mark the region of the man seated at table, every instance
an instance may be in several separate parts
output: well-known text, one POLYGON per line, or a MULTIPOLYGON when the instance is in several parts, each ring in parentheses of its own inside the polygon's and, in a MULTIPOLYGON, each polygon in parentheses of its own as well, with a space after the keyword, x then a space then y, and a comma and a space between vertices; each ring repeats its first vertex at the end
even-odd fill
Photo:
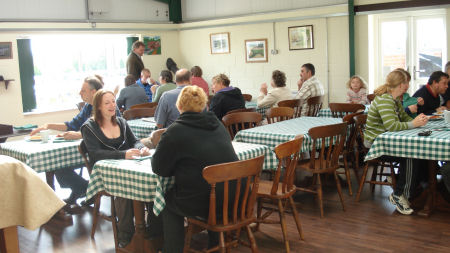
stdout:
POLYGON ((245 108, 245 101, 243 97, 240 89, 235 87, 229 86, 230 82, 229 78, 224 74, 220 74, 213 77, 212 82, 212 89, 215 94, 211 101, 210 106, 210 111, 214 112, 218 119, 221 120, 224 115, 229 111, 237 109, 245 108))
MULTIPOLYGON (((315 73, 315 69, 314 65, 310 63, 302 64, 300 75, 300 79, 297 83, 298 87, 298 91, 294 99, 302 99, 306 103, 307 99, 318 96, 324 96, 324 90, 323 86, 320 81, 316 78, 315 73)), ((301 115, 305 115, 309 111, 309 107, 307 106, 303 106, 301 115)))
POLYGON ((154 85, 159 85, 159 83, 153 79, 151 77, 151 73, 149 69, 145 68, 141 71, 141 75, 140 77, 136 82, 137 84, 145 90, 145 94, 147 95, 147 102, 152 102, 152 93, 151 89, 153 86, 154 85))
MULTIPOLYGON (((450 109, 450 89, 447 89, 444 95, 443 94, 444 104, 447 108, 448 109, 450 109)), ((444 71, 445 69, 445 73, 447 73, 450 77, 450 61, 448 61, 445 66, 444 71)), ((449 80, 449 85, 450 83, 450 78, 449 80)))
POLYGON ((136 83, 133 75, 127 75, 125 78, 125 88, 122 89, 118 98, 117 99, 116 103, 119 109, 128 110, 132 106, 138 104, 146 103, 148 102, 148 98, 145 92, 145 90, 136 83))
MULTIPOLYGON (((51 130, 66 131, 60 135, 68 140, 82 139, 80 129, 84 122, 92 116, 92 103, 94 94, 103 87, 101 81, 96 77, 94 76, 85 78, 79 94, 84 102, 86 103, 80 112, 70 121, 62 123, 47 123, 33 130, 29 135, 34 135, 38 133, 42 130, 53 129, 51 130)), ((56 178, 62 188, 70 188, 72 191, 69 198, 64 200, 68 204, 75 204, 77 199, 84 196, 87 188, 88 182, 75 172, 73 168, 63 168, 65 169, 56 170, 55 173, 56 178)), ((116 114, 120 116, 120 112, 116 108, 116 114)))
POLYGON ((443 105, 445 101, 441 101, 441 95, 445 94, 448 87, 448 81, 449 75, 441 71, 434 71, 429 78, 427 85, 423 86, 414 93, 413 97, 422 97, 424 101, 424 105, 419 105, 417 112, 418 114, 423 113, 427 115, 430 115, 438 111, 442 111, 447 108, 443 105))
POLYGON ((177 88, 166 92, 161 96, 160 100, 156 109, 155 115, 155 119, 158 128, 166 128, 172 124, 176 120, 180 114, 175 104, 179 95, 181 91, 185 86, 190 85, 191 75, 190 71, 186 69, 181 69, 176 72, 176 82, 177 88))

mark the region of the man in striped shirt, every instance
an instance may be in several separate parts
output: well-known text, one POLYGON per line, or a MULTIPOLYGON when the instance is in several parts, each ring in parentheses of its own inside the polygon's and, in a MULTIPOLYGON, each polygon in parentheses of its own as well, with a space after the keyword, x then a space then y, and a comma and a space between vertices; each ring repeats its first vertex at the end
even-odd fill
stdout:
MULTIPOLYGON (((297 84, 298 86, 298 92, 295 98, 298 99, 302 99, 306 103, 307 99, 318 96, 324 96, 324 90, 323 86, 319 80, 315 76, 315 69, 314 65, 310 63, 307 63, 301 66, 300 79, 297 84)), ((309 107, 305 104, 302 109, 302 116, 307 114, 309 107)))

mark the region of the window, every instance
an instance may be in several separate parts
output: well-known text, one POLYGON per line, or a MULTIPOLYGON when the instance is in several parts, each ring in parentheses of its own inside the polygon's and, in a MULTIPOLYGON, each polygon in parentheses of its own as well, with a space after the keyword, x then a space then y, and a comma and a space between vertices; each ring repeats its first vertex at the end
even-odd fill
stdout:
POLYGON ((31 47, 34 64, 35 93, 37 105, 36 112, 44 112, 71 109, 76 108, 76 104, 81 101, 79 94, 80 89, 84 78, 97 74, 103 77, 106 89, 114 90, 115 87, 122 84, 126 73, 127 45, 126 35, 88 35, 78 34, 76 35, 49 35, 35 36, 31 37, 31 47))

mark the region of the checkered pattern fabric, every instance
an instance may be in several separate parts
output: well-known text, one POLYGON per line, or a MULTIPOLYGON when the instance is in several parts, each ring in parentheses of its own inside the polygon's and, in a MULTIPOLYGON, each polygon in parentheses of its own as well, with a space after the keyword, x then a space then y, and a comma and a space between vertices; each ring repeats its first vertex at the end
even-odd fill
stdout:
POLYGON ((241 142, 260 144, 269 146, 272 150, 277 145, 293 139, 296 135, 304 134, 304 140, 301 148, 301 152, 307 152, 311 150, 312 146, 312 140, 307 133, 308 133, 309 129, 314 127, 335 124, 342 123, 342 119, 334 118, 304 117, 302 117, 293 119, 244 130, 239 131, 236 135, 234 140, 241 142))
MULTIPOLYGON (((88 199, 94 197, 96 193, 104 190, 109 193, 115 196, 130 199, 147 202, 154 202, 153 212, 158 216, 165 206, 164 192, 174 184, 174 179, 171 177, 160 177, 152 172, 150 159, 140 161, 134 160, 103 160, 96 163, 92 172, 86 195, 88 199)), ((276 169, 277 163, 275 155, 267 146, 245 143, 233 142, 233 146, 239 159, 249 159, 264 154, 267 156, 264 164, 264 168, 269 169, 276 169)))
MULTIPOLYGON (((332 114, 330 108, 324 108, 326 109, 321 109, 318 114, 317 117, 332 117, 332 114)), ((370 105, 365 105, 366 108, 364 112, 366 115, 368 112, 368 110, 370 105)))
POLYGON ((0 144, 0 154, 10 156, 19 160, 25 163, 37 172, 47 172, 69 167, 82 167, 84 163, 81 156, 78 151, 78 146, 81 140, 75 141, 52 143, 51 139, 48 143, 20 140, 0 144))
POLYGON ((150 136, 151 132, 156 130, 157 129, 156 124, 154 117, 149 117, 149 118, 130 120, 126 121, 130 127, 132 131, 138 139, 146 138, 150 136))
POLYGON ((259 108, 257 107, 257 103, 252 101, 248 101, 245 103, 245 107, 248 108, 254 108, 257 110, 255 111, 259 113, 264 116, 263 117, 264 119, 266 114, 266 110, 270 108, 271 107, 265 107, 259 108))
POLYGON ((387 155, 397 157, 413 158, 431 160, 441 160, 446 161, 450 160, 450 124, 446 124, 444 120, 440 120, 436 121, 429 121, 426 126, 418 128, 395 132, 386 132, 380 135, 376 138, 365 159, 366 161, 374 159, 383 155, 387 155), (418 133, 425 130, 431 130, 432 132, 431 136, 418 136, 418 133))

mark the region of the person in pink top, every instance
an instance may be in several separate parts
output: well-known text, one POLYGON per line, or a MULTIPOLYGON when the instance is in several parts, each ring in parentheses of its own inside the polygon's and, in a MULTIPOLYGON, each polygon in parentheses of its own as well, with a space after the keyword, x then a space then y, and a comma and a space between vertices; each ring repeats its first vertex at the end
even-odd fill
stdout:
POLYGON ((195 66, 191 68, 191 73, 192 75, 191 80, 191 84, 194 85, 198 86, 203 89, 206 95, 209 96, 209 88, 208 84, 202 77, 202 70, 199 66, 195 66))

